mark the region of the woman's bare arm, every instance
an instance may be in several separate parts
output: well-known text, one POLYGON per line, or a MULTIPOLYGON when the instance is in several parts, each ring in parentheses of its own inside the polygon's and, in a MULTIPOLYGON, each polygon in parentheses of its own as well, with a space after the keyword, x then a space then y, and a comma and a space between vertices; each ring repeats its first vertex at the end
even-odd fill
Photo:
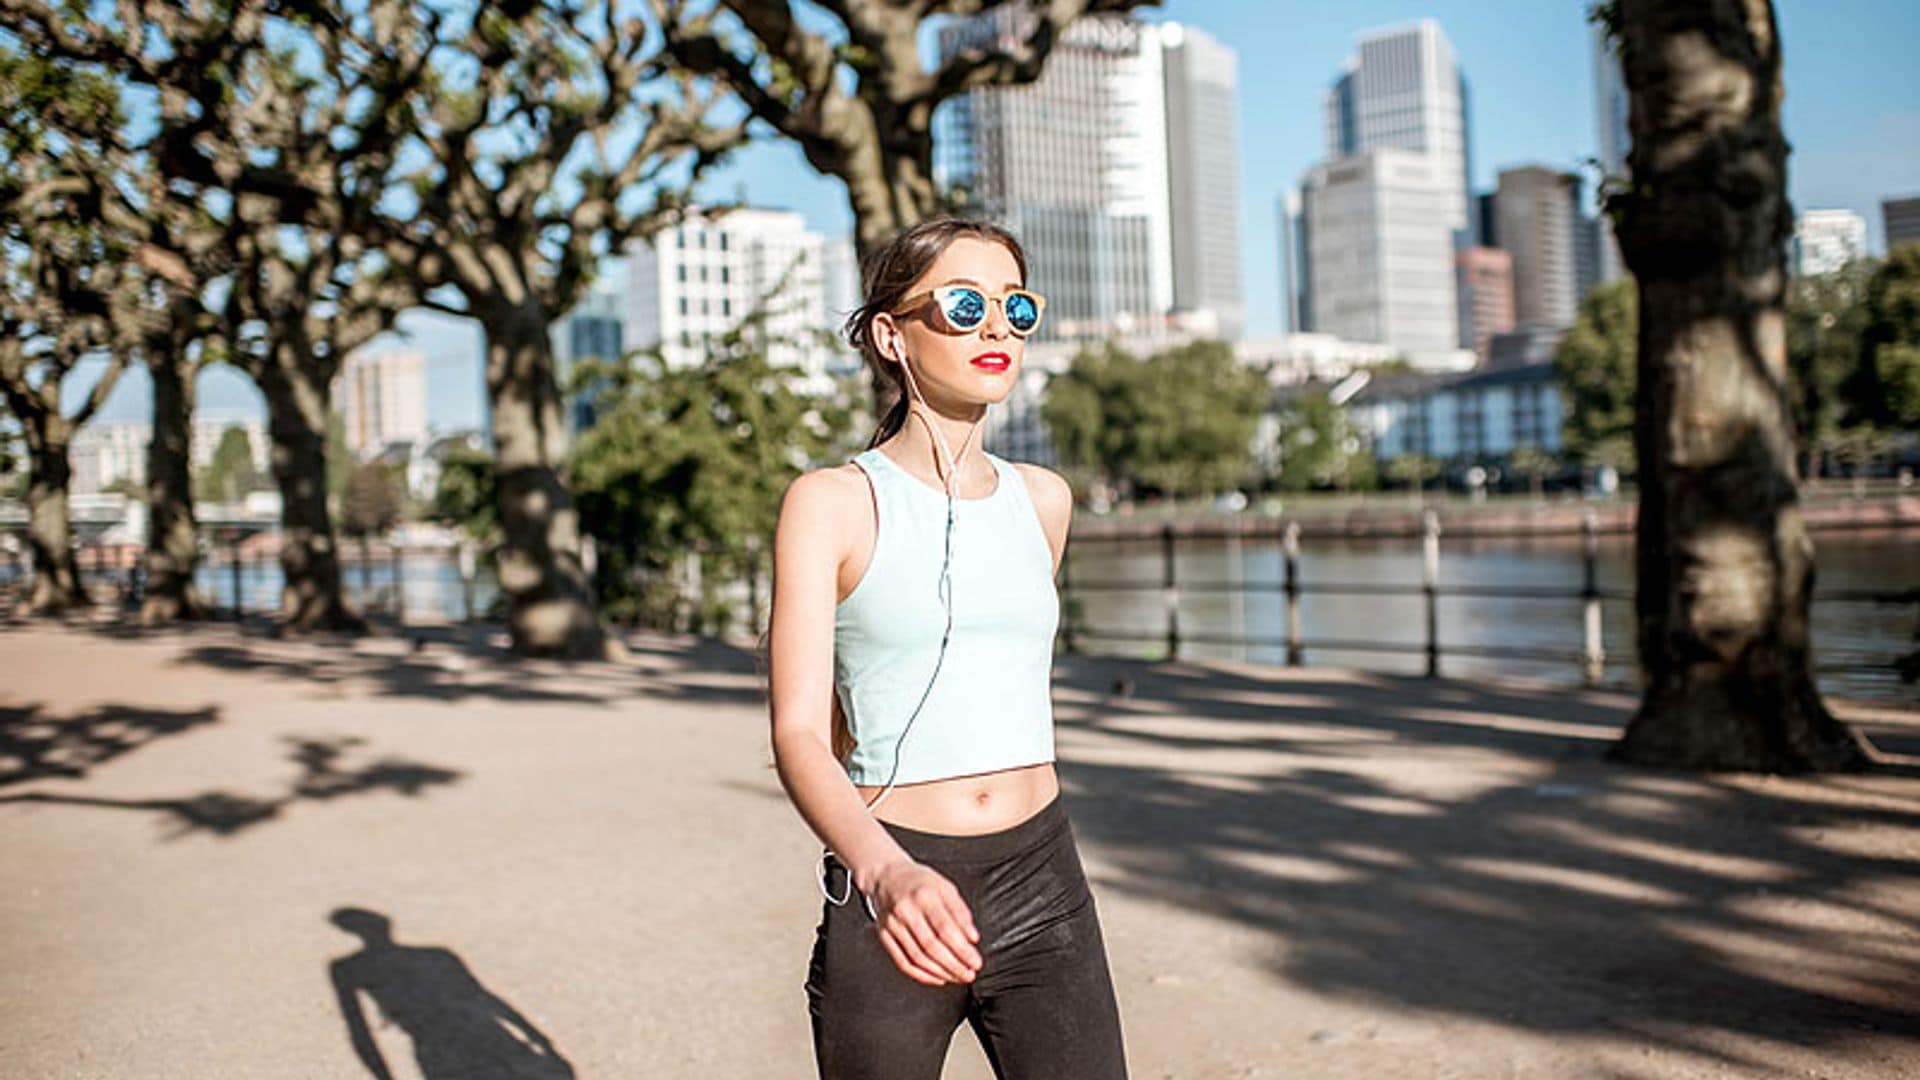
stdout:
MULTIPOLYGON (((873 898, 883 941, 898 967, 915 980, 936 985, 951 980, 969 981, 981 962, 971 943, 978 938, 965 903, 948 880, 913 860, 873 817, 831 749, 834 614, 838 599, 838 568, 847 544, 845 525, 850 508, 857 506, 847 477, 823 469, 795 479, 783 499, 775 536, 769 664, 772 750, 780 779, 801 817, 851 872, 855 888, 873 898)), ((864 479, 857 497, 865 501, 864 479)))

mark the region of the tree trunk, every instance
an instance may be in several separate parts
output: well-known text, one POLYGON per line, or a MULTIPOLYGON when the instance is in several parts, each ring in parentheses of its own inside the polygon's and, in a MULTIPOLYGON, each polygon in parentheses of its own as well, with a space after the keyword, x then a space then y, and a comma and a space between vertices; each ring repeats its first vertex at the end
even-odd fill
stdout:
POLYGON ((1628 761, 1692 769, 1790 771, 1856 768, 1867 760, 1861 747, 1826 709, 1814 685, 1808 611, 1814 573, 1813 549, 1799 511, 1784 333, 1784 247, 1791 225, 1779 115, 1780 51, 1770 0, 1622 0, 1620 14, 1626 80, 1631 94, 1631 193, 1625 202, 1619 237, 1640 293, 1639 347, 1635 437, 1640 469, 1636 605, 1644 697, 1614 753, 1628 761))
POLYGON ((50 416, 37 437, 30 438, 30 468, 27 501, 30 515, 28 541, 35 571, 28 609, 33 614, 58 614, 91 602, 79 579, 70 516, 70 463, 65 419, 50 416))
POLYGON ((194 583, 198 552, 190 470, 191 420, 195 404, 194 365, 182 356, 155 356, 148 366, 152 376, 153 410, 146 479, 149 513, 147 547, 145 555, 146 581, 139 621, 148 625, 203 617, 208 613, 194 583))
POLYGON ((326 630, 364 633, 367 625, 343 597, 339 555, 327 505, 326 427, 331 389, 325 378, 317 378, 300 356, 305 342, 279 342, 254 374, 268 404, 272 471, 282 498, 280 558, 285 582, 282 597, 282 616, 287 628, 302 631, 326 630))
POLYGON ((544 320, 536 311, 520 310, 487 324, 488 358, 487 380, 496 457, 503 542, 496 557, 500 586, 509 601, 508 621, 513 650, 524 655, 598 659, 618 655, 620 649, 599 621, 591 588, 581 562, 577 514, 559 472, 567 450, 567 431, 544 320))

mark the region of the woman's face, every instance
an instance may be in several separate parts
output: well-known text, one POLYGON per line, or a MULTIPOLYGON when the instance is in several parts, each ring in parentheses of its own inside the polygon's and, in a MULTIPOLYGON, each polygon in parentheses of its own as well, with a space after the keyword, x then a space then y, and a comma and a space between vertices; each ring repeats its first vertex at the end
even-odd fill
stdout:
POLYGON ((963 235, 953 241, 906 292, 908 300, 949 283, 973 286, 989 298, 984 321, 971 331, 958 332, 947 324, 931 301, 923 301, 900 314, 875 318, 884 354, 897 361, 903 347, 914 383, 929 403, 941 402, 954 406, 998 403, 1010 393, 1021 371, 1025 341, 1010 330, 1001 299, 1008 290, 1025 287, 1018 264, 1010 251, 999 242, 963 235))

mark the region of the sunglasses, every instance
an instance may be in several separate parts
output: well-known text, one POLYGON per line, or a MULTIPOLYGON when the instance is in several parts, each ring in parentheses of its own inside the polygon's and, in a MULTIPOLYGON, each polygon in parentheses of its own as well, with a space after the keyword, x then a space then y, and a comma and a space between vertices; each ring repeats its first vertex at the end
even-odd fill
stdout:
POLYGON ((1010 289, 1000 297, 990 297, 980 289, 970 285, 948 284, 906 298, 892 314, 906 316, 931 300, 950 332, 963 333, 978 329, 987 319, 989 299, 999 302, 1010 330, 1017 336, 1025 338, 1037 330, 1045 305, 1044 296, 1025 289, 1010 289))

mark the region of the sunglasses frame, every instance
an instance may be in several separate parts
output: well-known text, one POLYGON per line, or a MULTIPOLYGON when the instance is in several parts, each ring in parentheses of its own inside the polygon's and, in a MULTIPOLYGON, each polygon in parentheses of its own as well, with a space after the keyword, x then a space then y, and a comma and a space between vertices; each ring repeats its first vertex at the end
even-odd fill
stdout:
MULTIPOLYGON (((979 294, 990 304, 998 302, 1010 332, 1023 340, 1036 332, 1044 316, 1046 300, 1043 295, 1025 288, 1010 289, 998 295, 991 294, 983 288, 966 283, 952 282, 906 297, 891 314, 898 317, 910 314, 931 301, 937 301, 947 290, 966 289, 979 294), (1028 297, 1035 305, 1035 315, 1033 323, 1025 332, 1016 328, 1006 313, 1006 300, 1017 295, 1028 297)), ((988 316, 983 316, 981 322, 972 327, 962 328, 953 323, 948 316, 943 305, 937 302, 934 305, 946 333, 965 334, 974 332, 984 325, 988 316)))

